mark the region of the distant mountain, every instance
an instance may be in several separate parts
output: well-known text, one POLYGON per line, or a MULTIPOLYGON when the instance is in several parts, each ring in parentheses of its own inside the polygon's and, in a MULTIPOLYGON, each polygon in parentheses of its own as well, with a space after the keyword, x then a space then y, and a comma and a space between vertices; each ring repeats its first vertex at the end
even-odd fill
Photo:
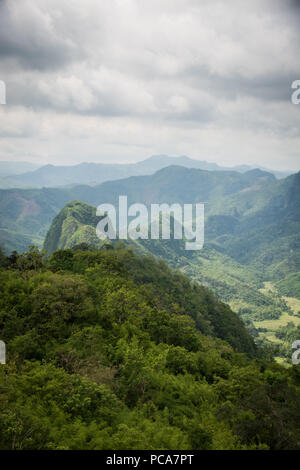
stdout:
POLYGON ((257 290, 264 281, 274 280, 276 282, 300 270, 300 198, 299 187, 300 173, 278 181, 270 174, 257 169, 243 174, 232 172, 223 173, 190 169, 179 167, 168 167, 150 176, 134 177, 123 180, 104 183, 98 187, 78 186, 72 189, 72 198, 84 201, 94 206, 104 202, 112 203, 117 207, 119 194, 128 195, 128 203, 141 202, 149 206, 152 203, 177 203, 206 202, 205 249, 195 253, 192 259, 180 245, 179 241, 140 242, 139 245, 157 256, 161 256, 174 266, 184 267, 191 276, 212 287, 218 292, 222 299, 231 302, 240 300, 238 308, 254 310, 261 313, 278 309, 278 302, 264 298, 257 290), (200 266, 207 266, 204 274, 200 266))
MULTIPOLYGON (((81 184, 96 185, 108 181, 116 180, 132 176, 147 175, 153 174, 163 168, 174 165, 211 171, 236 171, 244 173, 254 168, 245 165, 232 168, 222 167, 214 163, 192 159, 186 156, 176 157, 170 157, 166 155, 156 155, 138 163, 126 164, 83 163, 78 165, 70 166, 59 166, 49 165, 43 166, 33 171, 30 171, 23 174, 17 174, 7 179, 10 188, 14 184, 24 187, 51 187, 64 186, 76 184, 81 184), (8 180, 13 179, 13 184, 8 180)), ((289 173, 273 172, 269 171, 279 178, 286 177, 289 173)))
POLYGON ((65 204, 74 199, 68 191, 57 189, 45 188, 43 189, 16 189, 0 190, 0 244, 2 244, 7 252, 15 250, 21 252, 27 249, 29 245, 34 244, 40 246, 42 245, 48 229, 53 219, 65 204))
POLYGON ((0 176, 0 189, 6 189, 19 187, 20 188, 26 188, 26 185, 23 184, 18 181, 14 180, 13 178, 9 178, 0 176))
POLYGON ((186 203, 205 202, 206 221, 205 228, 205 246, 211 248, 241 264, 259 271, 266 280, 272 279, 278 281, 293 273, 300 272, 300 173, 278 181, 272 174, 258 170, 252 170, 243 174, 236 172, 217 172, 183 168, 179 166, 163 168, 153 175, 133 177, 104 183, 97 186, 80 185, 67 188, 50 188, 26 190, 16 189, 0 190, 0 241, 8 252, 14 249, 22 251, 31 243, 42 245, 51 222, 56 215, 69 201, 79 200, 95 207, 102 203, 111 203, 117 206, 119 195, 128 195, 128 204, 139 202, 149 205, 153 203, 186 203))
POLYGON ((206 161, 193 159, 187 156, 172 157, 165 155, 155 155, 143 161, 136 163, 136 167, 141 168, 146 175, 145 170, 150 174, 168 166, 179 165, 188 168, 192 168, 205 170, 210 171, 236 171, 242 173, 244 173, 254 169, 259 169, 268 172, 272 174, 279 179, 284 178, 292 174, 292 171, 280 171, 272 170, 262 167, 258 165, 251 166, 247 165, 239 165, 232 167, 227 167, 221 166, 215 163, 206 161))
MULTIPOLYGON (((7 243, 9 236, 4 234, 8 232, 17 235, 24 235, 27 243, 28 238, 41 243, 53 218, 69 201, 80 200, 95 207, 104 202, 117 204, 119 195, 128 195, 128 203, 140 202, 146 204, 168 202, 190 203, 197 202, 206 202, 206 214, 208 218, 206 239, 209 237, 220 245, 220 239, 230 228, 232 232, 234 223, 240 225, 241 218, 263 210, 267 203, 278 194, 288 192, 294 178, 290 177, 285 180, 277 181, 274 176, 269 173, 258 170, 253 170, 243 174, 236 172, 217 172, 183 168, 179 166, 175 166, 162 169, 153 175, 133 177, 104 183, 96 186, 80 185, 66 188, 20 189, 0 190, 0 241, 3 240, 7 250, 13 249, 13 241, 7 243)), ((294 203, 289 199, 289 206, 294 203)))
POLYGON ((20 184, 32 187, 51 187, 66 186, 76 184, 99 184, 105 181, 123 178, 133 175, 138 174, 138 172, 134 170, 134 165, 117 165, 90 163, 83 163, 73 166, 62 166, 46 165, 36 170, 14 177, 20 184))
POLYGON ((180 166, 170 166, 162 169, 152 175, 132 177, 115 181, 106 182, 100 185, 92 187, 79 185, 72 188, 72 194, 78 199, 95 206, 103 202, 117 203, 119 195, 126 194, 130 203, 141 202, 145 204, 169 202, 187 203, 200 202, 209 202, 208 211, 222 204, 222 198, 239 194, 243 197, 243 192, 255 192, 266 187, 276 185, 277 181, 272 174, 258 170, 252 170, 243 174, 236 172, 217 172, 184 168, 180 166))
POLYGON ((29 162, 15 161, 0 161, 0 177, 5 177, 14 175, 18 175, 22 174, 26 172, 33 171, 40 167, 42 165, 34 164, 29 162))
POLYGON ((184 168, 180 166, 170 166, 148 176, 139 176, 108 182, 96 186, 80 185, 66 188, 16 189, 0 191, 0 242, 8 252, 14 249, 24 252, 31 243, 42 246, 45 239, 45 247, 49 252, 83 243, 87 243, 99 247, 95 234, 95 227, 98 220, 95 216, 95 207, 102 203, 113 203, 117 208, 119 195, 128 195, 128 204, 139 202, 148 206, 152 203, 188 203, 205 202, 205 240, 204 249, 194 252, 186 252, 182 240, 139 240, 132 243, 140 253, 150 253, 167 261, 169 265, 181 270, 191 278, 212 289, 222 300, 226 302, 248 322, 252 331, 256 331, 251 321, 278 319, 284 314, 288 321, 293 321, 290 308, 282 295, 293 294, 293 298, 300 295, 300 172, 278 181, 272 174, 256 169, 245 173, 198 170, 184 168), (265 283, 272 286, 265 289, 265 283))

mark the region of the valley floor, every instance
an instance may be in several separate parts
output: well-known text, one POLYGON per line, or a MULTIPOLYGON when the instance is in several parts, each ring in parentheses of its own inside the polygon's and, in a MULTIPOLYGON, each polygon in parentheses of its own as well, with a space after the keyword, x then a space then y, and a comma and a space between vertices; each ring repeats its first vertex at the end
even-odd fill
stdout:
MULTIPOLYGON (((289 323, 293 323, 297 327, 300 323, 300 300, 296 298, 282 296, 282 298, 286 303, 290 310, 291 311, 284 311, 281 316, 277 319, 268 319, 261 321, 253 321, 255 327, 259 332, 259 339, 266 340, 270 342, 278 345, 282 345, 282 340, 276 336, 276 332, 279 328, 286 327, 289 323)), ((274 284, 270 282, 266 282, 263 289, 260 289, 261 292, 267 295, 272 293, 278 295, 276 288, 274 284)), ((286 358, 279 354, 276 357, 277 362, 282 363, 288 365, 286 358)))

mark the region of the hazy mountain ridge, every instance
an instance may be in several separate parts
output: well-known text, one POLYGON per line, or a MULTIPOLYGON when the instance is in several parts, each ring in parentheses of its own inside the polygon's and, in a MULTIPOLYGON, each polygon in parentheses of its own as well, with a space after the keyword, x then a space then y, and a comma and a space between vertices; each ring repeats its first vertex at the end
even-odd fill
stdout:
MULTIPOLYGON (((241 243, 245 242, 249 243, 247 232, 257 225, 268 233, 268 225, 277 224, 277 232, 273 230, 267 236, 295 236, 299 217, 299 184, 300 173, 278 181, 270 174, 257 169, 243 174, 235 172, 214 172, 173 166, 161 170, 153 175, 134 177, 108 182, 95 186, 80 185, 68 188, 18 189, 0 190, 0 200, 1 230, 10 230, 30 236, 44 237, 52 220, 59 211, 71 200, 79 200, 95 207, 104 202, 118 205, 119 195, 128 195, 128 204, 139 202, 148 205, 152 203, 188 203, 205 202, 206 222, 206 242, 215 242, 221 251, 231 250, 230 255, 239 257, 237 242, 235 249, 232 237, 241 238, 241 243)), ((263 245, 264 238, 257 241, 263 245)))
MULTIPOLYGON (((268 178, 263 180, 264 187, 269 183, 272 188, 278 184, 272 175, 259 172, 249 172, 245 174, 234 172, 213 172, 201 170, 188 169, 173 166, 161 170, 153 175, 134 177, 105 183, 92 187, 85 184, 67 188, 17 189, 0 190, 0 241, 5 241, 5 247, 7 251, 14 249, 14 240, 6 242, 8 237, 3 235, 7 231, 13 232, 20 235, 24 234, 26 241, 31 237, 35 240, 44 238, 52 220, 59 211, 71 200, 78 200, 94 206, 104 202, 118 204, 118 197, 123 194, 128 195, 128 203, 139 202, 149 204, 153 202, 170 202, 189 203, 213 200, 213 203, 207 204, 206 209, 207 213, 219 211, 226 212, 231 208, 222 203, 225 197, 233 197, 242 190, 251 187, 261 181, 261 178, 268 178), (33 204, 36 208, 35 212, 29 211, 33 204)), ((243 194, 243 198, 251 199, 251 190, 243 194)), ((22 248, 18 241, 18 249, 22 251, 28 247, 25 243, 22 248)))
MULTIPOLYGON (((16 185, 24 187, 51 187, 64 186, 76 184, 87 184, 91 185, 100 184, 106 181, 115 180, 132 176, 152 174, 163 168, 173 165, 210 171, 236 171, 244 173, 255 168, 247 165, 239 165, 231 168, 223 167, 214 163, 192 159, 186 156, 172 157, 165 155, 155 155, 147 159, 136 163, 120 164, 92 163, 82 163, 77 165, 67 166, 62 166, 46 165, 20 175, 20 171, 13 176, 11 172, 2 184, 7 186, 2 186, 0 180, 0 187, 16 187, 16 185)), ((273 174, 279 178, 285 177, 291 173, 268 170, 261 168, 260 169, 273 174)), ((0 177, 1 175, 1 165, 0 167, 0 177)))
POLYGON ((81 201, 94 207, 89 209, 93 222, 74 220, 74 214, 64 212, 58 216, 63 237, 58 231, 54 237, 48 233, 46 247, 51 252, 59 248, 66 248, 86 242, 99 248, 95 233, 95 207, 101 203, 113 203, 117 208, 119 195, 128 195, 128 204, 139 202, 148 205, 152 203, 185 203, 206 202, 205 242, 204 249, 194 253, 185 252, 183 240, 160 241, 138 241, 133 244, 140 253, 151 253, 166 260, 170 265, 185 272, 190 278, 198 281, 213 290, 222 300, 226 302, 248 322, 252 332, 257 335, 252 321, 279 319, 283 313, 289 322, 293 320, 292 312, 282 296, 289 294, 295 296, 300 292, 299 279, 300 266, 299 217, 300 198, 299 193, 299 173, 279 181, 271 174, 258 170, 252 170, 243 174, 235 172, 216 172, 172 166, 161 170, 153 175, 134 177, 104 183, 94 187, 83 185, 66 188, 48 188, 28 190, 10 190, 0 191, 0 239, 8 252, 15 248, 22 252, 32 243, 42 246, 51 223, 60 210, 71 201, 81 201), (264 283, 272 281, 275 289, 264 289, 264 283))
POLYGON ((0 177, 5 177, 24 174, 26 172, 34 171, 38 169, 41 165, 29 162, 23 161, 0 161, 0 177))
MULTIPOLYGON (((215 288, 226 302, 238 296, 254 298, 250 292, 253 287, 249 277, 251 270, 257 273, 260 282, 272 280, 276 282, 300 271, 299 214, 299 183, 300 173, 278 181, 271 175, 260 170, 253 170, 244 174, 233 172, 215 172, 191 169, 173 166, 160 170, 154 175, 134 177, 105 183, 93 187, 84 185, 61 189, 49 188, 30 190, 10 190, 0 191, 0 212, 1 218, 0 239, 8 252, 13 249, 26 250, 30 241, 41 246, 53 219, 69 201, 78 200, 95 207, 102 203, 113 203, 117 208, 119 195, 128 195, 128 204, 139 202, 148 205, 152 203, 192 203, 205 201, 206 220, 205 227, 205 248, 210 250, 210 264, 213 268, 218 256, 218 268, 224 275, 224 280, 217 280, 212 271, 205 276, 199 271, 196 276, 209 285, 215 284, 215 288), (226 287, 230 284, 233 291, 235 268, 226 273, 222 259, 231 259, 230 264, 235 261, 248 280, 247 287, 237 279, 240 289, 235 288, 236 294, 232 292, 230 299, 225 296, 226 287)), ((150 251, 165 258, 168 262, 181 267, 188 263, 191 275, 194 276, 206 251, 199 252, 199 259, 192 260, 189 254, 175 241, 161 242, 151 245, 150 251), (182 263, 175 258, 183 258, 182 263)), ((91 231, 87 227, 81 232, 90 239, 91 231)), ((273 300, 265 299, 265 305, 275 305, 273 300)), ((148 250, 147 243, 140 243, 140 249, 148 250)), ((51 247, 51 251, 66 244, 58 245, 54 243, 51 247)), ((257 300, 262 306, 261 296, 257 293, 257 300)), ((256 302, 255 308, 260 311, 256 302)), ((83 240, 82 235, 78 239, 83 240)))

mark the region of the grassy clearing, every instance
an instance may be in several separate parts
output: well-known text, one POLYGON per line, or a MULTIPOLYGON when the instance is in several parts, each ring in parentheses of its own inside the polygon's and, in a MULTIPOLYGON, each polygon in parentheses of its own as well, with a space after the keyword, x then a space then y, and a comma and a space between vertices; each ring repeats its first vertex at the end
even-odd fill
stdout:
POLYGON ((277 293, 277 289, 276 288, 272 282, 265 282, 263 288, 259 289, 260 292, 266 295, 269 295, 273 293, 275 294, 277 293))
MULTIPOLYGON (((268 330, 268 332, 262 332, 261 335, 267 338, 276 343, 281 342, 274 336, 274 332, 280 327, 285 326, 290 322, 292 322, 296 325, 300 325, 300 317, 293 315, 287 312, 283 312, 279 319, 272 319, 260 321, 254 321, 255 328, 264 328, 268 330)), ((285 301, 288 307, 290 307, 293 313, 296 314, 300 311, 300 300, 295 298, 289 297, 281 297, 285 301)), ((277 294, 277 290, 272 282, 264 282, 264 288, 260 289, 260 292, 267 294, 277 294)))
POLYGON ((285 358, 281 357, 277 356, 279 357, 275 357, 276 362, 281 365, 287 368, 291 367, 291 364, 288 363, 285 358))
MULTIPOLYGON (((292 311, 295 315, 291 315, 290 312, 284 311, 279 319, 272 319, 260 321, 255 321, 253 322, 256 328, 266 329, 267 331, 259 332, 259 337, 266 340, 278 345, 283 344, 281 340, 275 336, 276 331, 278 328, 286 326, 290 322, 294 323, 296 326, 300 324, 300 316, 296 316, 300 310, 300 300, 296 298, 282 296, 282 298, 286 303, 286 304, 292 311)), ((278 292, 275 286, 270 282, 265 282, 263 288, 259 291, 265 295, 278 295, 278 292)), ((275 359, 278 363, 286 367, 290 367, 285 358, 280 356, 275 357, 275 359)))
POLYGON ((283 298, 286 302, 289 307, 291 308, 295 315, 296 314, 300 312, 300 300, 296 298, 290 297, 283 297, 283 298))
POLYGON ((278 329, 278 328, 282 326, 286 326, 289 322, 293 322, 296 325, 300 324, 300 317, 290 315, 289 313, 285 312, 283 312, 283 313, 279 319, 266 320, 262 321, 254 321, 254 324, 256 328, 266 328, 267 330, 274 331, 278 329))

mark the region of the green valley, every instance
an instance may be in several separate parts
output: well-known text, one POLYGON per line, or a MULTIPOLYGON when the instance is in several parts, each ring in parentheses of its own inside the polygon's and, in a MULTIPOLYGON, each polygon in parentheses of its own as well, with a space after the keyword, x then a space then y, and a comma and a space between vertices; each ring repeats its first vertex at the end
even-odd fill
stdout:
POLYGON ((76 186, 57 189, 7 190, 0 192, 0 212, 1 216, 0 239, 7 253, 16 250, 21 252, 33 244, 41 247, 45 239, 45 247, 50 254, 57 249, 70 248, 81 243, 100 248, 103 244, 96 238, 95 229, 98 219, 95 214, 95 207, 101 203, 111 203, 117 205, 119 194, 128 195, 128 203, 139 202, 149 205, 153 202, 160 203, 193 203, 205 201, 205 246, 198 252, 186 252, 180 241, 138 240, 132 243, 139 254, 151 254, 163 258, 168 264, 209 288, 223 301, 239 314, 258 341, 272 340, 276 342, 273 329, 266 326, 267 334, 260 333, 255 326, 262 322, 279 321, 287 315, 295 318, 286 297, 298 297, 300 290, 299 276, 300 262, 300 210, 300 173, 278 181, 271 174, 258 170, 252 170, 243 174, 235 172, 214 172, 174 166, 162 169, 153 175, 135 177, 104 183, 98 186, 76 186), (272 283, 277 289, 263 289, 267 282, 272 283), (74 199, 81 202, 69 204, 74 199))

